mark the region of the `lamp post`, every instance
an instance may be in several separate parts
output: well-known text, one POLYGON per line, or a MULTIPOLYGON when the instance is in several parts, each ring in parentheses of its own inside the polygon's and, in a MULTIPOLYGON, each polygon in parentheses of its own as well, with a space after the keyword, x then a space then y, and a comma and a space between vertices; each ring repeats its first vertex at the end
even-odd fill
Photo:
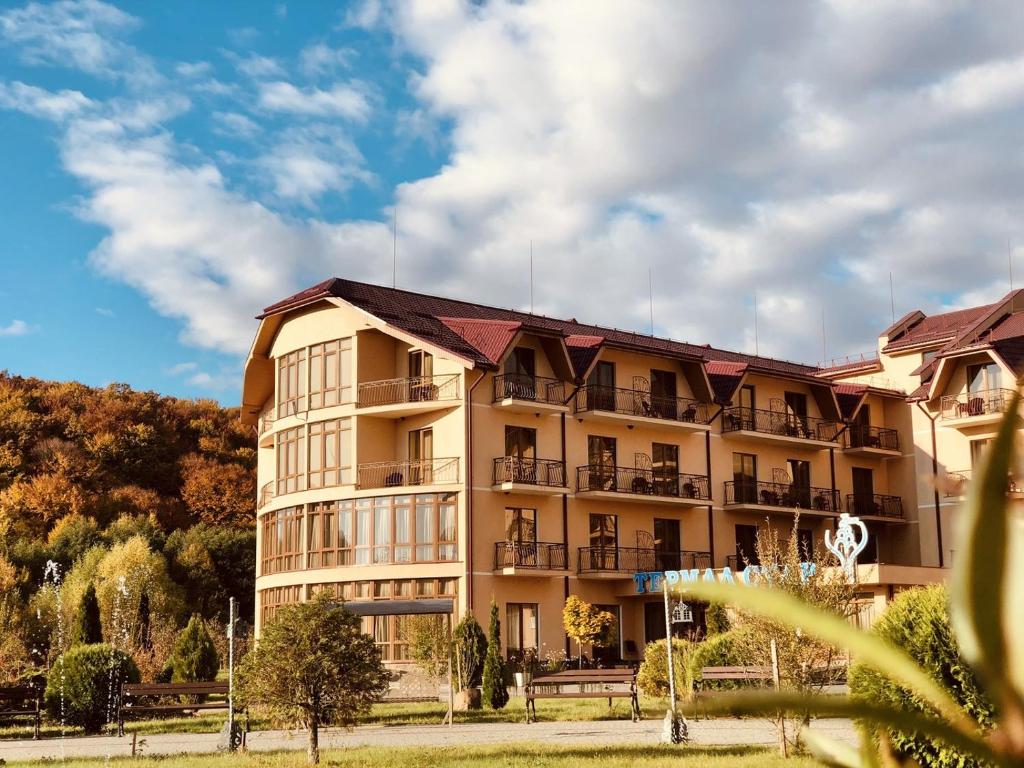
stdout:
POLYGON ((677 708, 674 666, 672 627, 672 620, 669 603, 668 583, 666 579, 662 578, 666 632, 666 638, 670 707, 666 714, 663 728, 662 741, 674 744, 679 744, 687 741, 687 727, 684 719, 679 716, 677 708))

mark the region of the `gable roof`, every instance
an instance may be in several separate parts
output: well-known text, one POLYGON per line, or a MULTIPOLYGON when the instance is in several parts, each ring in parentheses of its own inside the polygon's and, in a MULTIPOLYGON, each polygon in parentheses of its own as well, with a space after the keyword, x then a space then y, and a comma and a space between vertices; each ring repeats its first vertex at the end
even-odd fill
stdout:
POLYGON ((989 304, 930 316, 926 316, 919 311, 911 313, 888 330, 898 329, 881 351, 887 354, 923 345, 936 345, 951 341, 964 331, 971 328, 984 316, 995 308, 996 304, 989 304), (902 330, 900 325, 906 325, 902 330), (911 320, 916 315, 920 316, 911 320))

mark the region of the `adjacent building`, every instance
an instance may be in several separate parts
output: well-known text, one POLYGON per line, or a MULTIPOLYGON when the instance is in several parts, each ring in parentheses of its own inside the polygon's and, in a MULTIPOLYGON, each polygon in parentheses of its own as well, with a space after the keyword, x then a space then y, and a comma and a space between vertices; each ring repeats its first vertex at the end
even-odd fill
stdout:
MULTIPOLYGON (((739 565, 752 560, 758 526, 792 527, 798 508, 801 545, 815 551, 843 510, 860 516, 871 532, 858 572, 865 622, 897 589, 941 580, 954 555, 955 500, 1024 365, 1024 326, 1017 292, 998 304, 929 318, 912 312, 881 334, 877 358, 827 369, 334 278, 265 309, 244 371, 243 417, 258 433, 259 456, 257 625, 264 623, 279 606, 327 590, 348 601, 446 596, 483 619, 493 599, 500 607, 506 650, 579 651, 568 645, 560 617, 565 598, 573 593, 616 614, 618 639, 603 655, 639 660, 645 643, 665 635, 660 596, 636 591, 635 572, 739 565)), ((364 618, 389 662, 407 659, 399 616, 364 618)))

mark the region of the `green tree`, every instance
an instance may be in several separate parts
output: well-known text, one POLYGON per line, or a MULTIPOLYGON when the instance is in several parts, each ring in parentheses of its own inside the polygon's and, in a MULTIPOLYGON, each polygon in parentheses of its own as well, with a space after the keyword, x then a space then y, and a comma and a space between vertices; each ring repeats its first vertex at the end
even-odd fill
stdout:
POLYGON ((599 609, 575 595, 569 595, 563 609, 563 624, 567 635, 578 643, 580 654, 580 667, 582 667, 584 645, 595 647, 605 647, 612 641, 615 619, 613 614, 599 609))
POLYGON ((496 710, 504 707, 508 701, 508 692, 505 682, 505 664, 501 651, 501 645, 499 611, 496 603, 492 600, 490 608, 490 616, 487 651, 482 673, 483 699, 491 708, 496 710))
POLYGON ((451 648, 451 640, 449 636, 445 617, 438 615, 415 615, 406 617, 402 624, 402 637, 408 644, 410 656, 425 673, 433 680, 439 680, 447 674, 451 648))
MULTIPOLYGON (((637 685, 645 695, 660 698, 668 698, 670 691, 668 676, 668 665, 666 640, 662 639, 647 644, 644 650, 644 657, 637 675, 637 685)), ((688 672, 688 661, 695 648, 695 644, 680 638, 674 638, 672 646, 676 693, 678 699, 688 699, 691 688, 688 672)))
POLYGON ((388 690, 389 676, 373 638, 361 632, 359 618, 334 602, 330 596, 322 593, 310 601, 281 607, 265 627, 256 648, 244 658, 240 674, 241 688, 245 702, 259 702, 278 718, 300 721, 309 731, 308 760, 311 764, 319 763, 319 727, 324 724, 351 726, 388 690))
POLYGON ((81 726, 88 733, 96 733, 116 714, 109 710, 116 705, 121 683, 138 683, 140 679, 138 668, 127 654, 105 644, 75 645, 59 658, 48 678, 44 698, 46 708, 51 719, 81 726))
POLYGON ((172 682, 183 682, 211 681, 215 679, 219 669, 219 659, 212 639, 203 620, 197 614, 193 614, 188 623, 175 640, 169 662, 172 672, 172 682))
POLYGON ((480 687, 482 682, 482 675, 488 647, 488 642, 482 628, 471 612, 467 614, 454 628, 454 638, 458 683, 461 690, 480 687))
POLYGON ((83 596, 79 612, 79 622, 77 636, 78 642, 86 644, 97 644, 103 642, 103 638, 100 617, 100 611, 95 588, 93 584, 89 583, 83 596))

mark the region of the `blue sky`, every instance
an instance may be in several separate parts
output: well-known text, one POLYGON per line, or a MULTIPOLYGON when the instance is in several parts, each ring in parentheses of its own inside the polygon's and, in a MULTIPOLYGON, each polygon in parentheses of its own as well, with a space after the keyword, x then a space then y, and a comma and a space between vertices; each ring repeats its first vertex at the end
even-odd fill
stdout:
POLYGON ((236 402, 242 363, 261 307, 332 274, 390 284, 393 208, 398 207, 399 286, 521 308, 529 306, 528 253, 533 241, 537 311, 630 328, 648 328, 648 268, 653 272, 656 331, 671 337, 753 351, 753 295, 757 292, 759 351, 810 363, 822 359, 821 317, 824 312, 826 358, 869 351, 890 317, 889 276, 894 275, 897 311, 941 309, 994 300, 1008 289, 1008 264, 1024 246, 1024 159, 1018 145, 1024 105, 1024 50, 1019 3, 989 3, 982 9, 941 4, 795 2, 780 4, 657 2, 355 2, 347 4, 268 2, 105 3, 98 0, 61 0, 55 3, 0 2, 0 200, 5 234, 0 250, 0 366, 15 373, 101 384, 116 380, 166 393, 236 402))

